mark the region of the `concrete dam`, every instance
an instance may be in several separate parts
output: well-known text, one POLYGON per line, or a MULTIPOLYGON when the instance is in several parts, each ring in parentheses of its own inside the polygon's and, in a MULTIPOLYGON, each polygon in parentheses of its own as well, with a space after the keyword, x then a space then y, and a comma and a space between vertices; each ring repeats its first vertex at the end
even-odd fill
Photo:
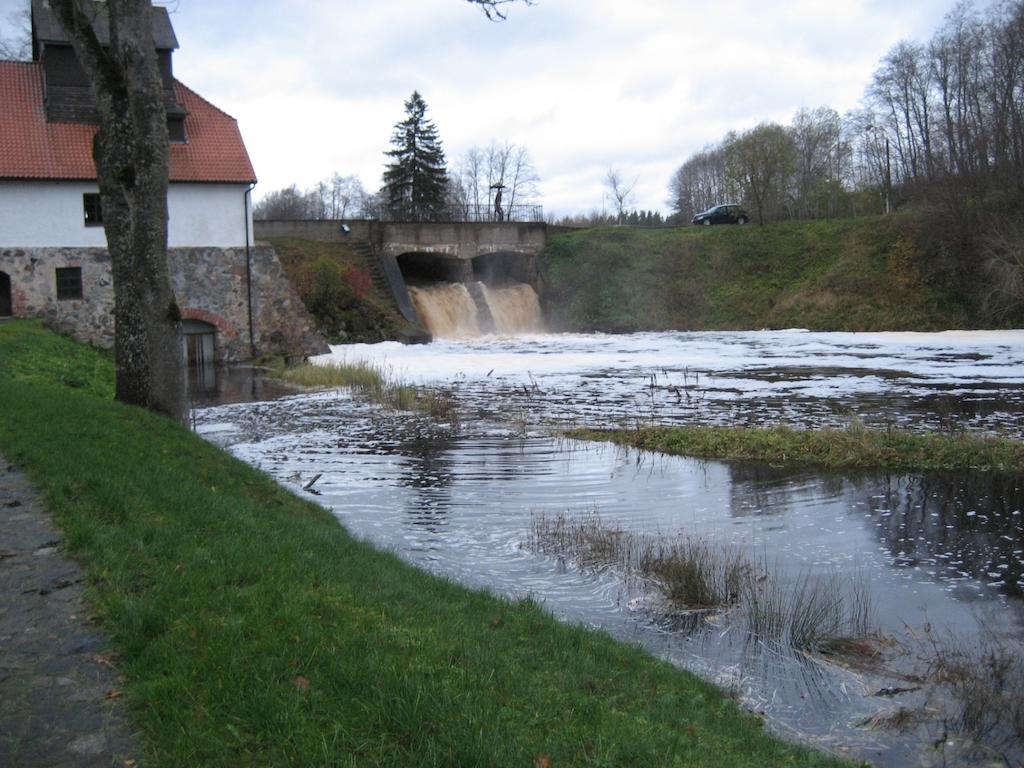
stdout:
POLYGON ((504 335, 542 331, 539 255, 547 241, 547 225, 539 222, 386 222, 374 220, 338 220, 330 221, 255 221, 256 238, 287 237, 314 241, 338 243, 363 256, 377 286, 393 298, 399 311, 412 327, 411 338, 418 332, 438 338, 455 338, 495 333, 504 335))

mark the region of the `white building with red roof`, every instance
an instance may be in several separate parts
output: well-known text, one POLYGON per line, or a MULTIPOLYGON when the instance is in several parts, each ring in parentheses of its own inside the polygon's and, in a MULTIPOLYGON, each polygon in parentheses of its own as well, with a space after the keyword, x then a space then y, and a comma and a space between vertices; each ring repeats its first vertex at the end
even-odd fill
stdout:
MULTIPOLYGON (((0 61, 0 316, 40 316, 58 328, 86 341, 106 345, 113 341, 111 277, 92 147, 97 127, 92 91, 63 31, 44 0, 32 0, 33 61, 0 61)), ((186 321, 190 343, 190 356, 230 360, 271 352, 306 354, 325 349, 269 246, 254 246, 250 194, 257 179, 236 121, 173 77, 172 54, 178 45, 165 8, 153 9, 153 33, 164 84, 170 142, 168 205, 168 242, 173 284, 186 321)), ((94 27, 102 43, 108 38, 104 3, 96 3, 97 17, 94 27)))

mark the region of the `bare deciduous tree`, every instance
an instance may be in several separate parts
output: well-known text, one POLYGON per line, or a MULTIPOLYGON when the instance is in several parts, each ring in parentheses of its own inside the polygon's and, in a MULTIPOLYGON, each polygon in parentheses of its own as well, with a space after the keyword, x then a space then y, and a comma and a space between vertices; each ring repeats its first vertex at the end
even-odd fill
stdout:
POLYGON ((814 218, 836 214, 836 193, 841 184, 848 148, 842 140, 842 122, 837 112, 829 107, 820 107, 814 110, 801 109, 796 115, 790 127, 794 153, 794 168, 791 194, 795 216, 801 218, 814 218))
POLYGON ((728 176, 740 187, 747 203, 751 206, 758 223, 763 225, 766 220, 780 216, 785 205, 786 190, 794 162, 794 151, 792 139, 785 127, 772 123, 764 123, 741 134, 731 134, 726 140, 724 149, 728 176))
POLYGON ((186 406, 186 386, 180 312, 170 285, 167 257, 168 130, 163 85, 157 62, 152 26, 152 3, 148 0, 109 0, 105 4, 83 0, 50 0, 50 5, 69 38, 95 95, 99 124, 94 147, 108 248, 111 259, 114 293, 116 381, 116 398, 184 421, 186 406), (109 45, 101 44, 95 25, 103 8, 109 25, 109 45))
POLYGON ((725 202, 734 195, 726 173, 724 150, 720 147, 708 146, 694 155, 679 168, 670 180, 669 189, 670 193, 669 204, 672 208, 676 219, 686 222, 690 221, 694 215, 720 203, 725 202))
POLYGON ((487 147, 472 147, 462 156, 453 175, 450 193, 450 204, 467 215, 485 215, 492 210, 495 184, 503 185, 503 205, 508 211, 515 205, 530 204, 537 196, 539 179, 527 147, 506 140, 501 144, 492 140, 487 147))
POLYGON ((2 35, 0 35, 0 60, 13 60, 18 61, 31 59, 31 17, 28 6, 22 9, 8 14, 2 35))
MULTIPOLYGON (((471 3, 480 6, 488 19, 495 21, 503 21, 506 17, 506 12, 503 7, 519 0, 466 0, 471 3)), ((533 5, 535 0, 521 0, 524 5, 533 5)))
POLYGON ((335 220, 349 218, 365 218, 375 216, 377 212, 360 179, 354 175, 344 176, 336 172, 322 180, 305 192, 301 191, 293 184, 285 188, 268 192, 253 206, 253 217, 259 220, 335 220))
POLYGON ((616 206, 617 218, 617 223, 622 224, 625 218, 626 210, 633 195, 634 189, 638 181, 638 176, 631 182, 626 182, 620 171, 614 168, 609 168, 605 178, 605 184, 616 206))

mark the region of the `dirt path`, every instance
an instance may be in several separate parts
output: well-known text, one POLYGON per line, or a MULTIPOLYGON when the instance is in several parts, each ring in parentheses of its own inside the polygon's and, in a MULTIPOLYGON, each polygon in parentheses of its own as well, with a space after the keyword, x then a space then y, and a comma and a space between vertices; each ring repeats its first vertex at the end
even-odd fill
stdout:
POLYGON ((0 456, 0 766, 15 768, 117 767, 141 766, 139 742, 125 722, 117 672, 110 663, 106 642, 89 621, 89 606, 84 602, 83 571, 64 555, 60 532, 53 525, 25 477, 0 456))

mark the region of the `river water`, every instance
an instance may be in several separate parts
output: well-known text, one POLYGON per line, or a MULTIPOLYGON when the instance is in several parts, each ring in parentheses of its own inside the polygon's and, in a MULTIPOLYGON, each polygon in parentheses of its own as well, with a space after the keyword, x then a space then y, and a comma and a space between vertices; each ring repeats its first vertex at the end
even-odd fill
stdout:
POLYGON ((1005 647, 1024 634, 1024 482, 1020 477, 980 473, 913 475, 828 475, 736 463, 700 462, 559 439, 549 427, 564 424, 724 423, 844 426, 855 418, 872 425, 998 433, 1020 438, 1024 429, 1024 332, 920 334, 826 334, 795 332, 638 334, 623 336, 561 335, 475 339, 416 347, 387 344, 336 348, 334 358, 371 361, 404 380, 454 392, 461 412, 458 423, 387 411, 338 391, 203 408, 196 417, 198 431, 296 490, 319 472, 318 498, 351 531, 430 570, 511 598, 534 596, 562 619, 599 628, 724 685, 783 734, 883 766, 973 764, 1024 759, 1023 747, 997 726, 982 734, 956 731, 957 703, 915 676, 930 649, 976 647, 993 638, 1005 647), (583 568, 570 558, 530 548, 532 524, 541 515, 587 519, 648 536, 694 536, 751 553, 783 580, 832 575, 867 586, 886 651, 884 664, 852 664, 754 643, 725 616, 680 621, 616 568, 583 568), (902 729, 866 727, 865 721, 903 710, 924 714, 902 729))

